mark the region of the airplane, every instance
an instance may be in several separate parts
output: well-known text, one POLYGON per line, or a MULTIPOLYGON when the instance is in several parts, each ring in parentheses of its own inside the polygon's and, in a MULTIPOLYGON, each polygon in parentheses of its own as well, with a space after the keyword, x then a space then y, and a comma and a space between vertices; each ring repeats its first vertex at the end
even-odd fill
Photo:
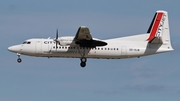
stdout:
POLYGON ((40 57, 46 57, 51 58, 55 57, 62 58, 80 58, 80 64, 81 68, 86 66, 87 58, 106 59, 116 59, 133 58, 137 57, 138 58, 144 56, 156 54, 160 53, 169 52, 174 50, 171 45, 169 26, 168 17, 168 13, 169 12, 161 10, 156 11, 156 12, 147 32, 148 33, 142 34, 117 38, 102 40, 95 38, 93 38, 88 27, 84 26, 80 26, 75 36, 70 36, 58 37, 58 29, 56 32, 56 38, 54 39, 46 38, 48 39, 43 39, 37 38, 29 39, 25 41, 21 44, 8 47, 8 51, 16 53, 18 57, 17 62, 21 63, 23 61, 20 57, 21 54, 24 55, 40 57))

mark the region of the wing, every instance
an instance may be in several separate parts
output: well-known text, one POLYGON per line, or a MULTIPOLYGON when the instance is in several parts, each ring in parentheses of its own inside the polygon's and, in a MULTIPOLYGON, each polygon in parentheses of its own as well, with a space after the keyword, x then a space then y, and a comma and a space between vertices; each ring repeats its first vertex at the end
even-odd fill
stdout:
POLYGON ((74 39, 75 43, 81 46, 82 47, 90 47, 103 46, 107 45, 107 43, 99 40, 93 40, 93 39, 91 35, 88 27, 84 26, 80 26, 78 30, 74 39))
POLYGON ((78 40, 92 40, 92 37, 90 33, 89 28, 86 27, 86 26, 83 26, 79 27, 79 28, 76 34, 75 39, 78 40))

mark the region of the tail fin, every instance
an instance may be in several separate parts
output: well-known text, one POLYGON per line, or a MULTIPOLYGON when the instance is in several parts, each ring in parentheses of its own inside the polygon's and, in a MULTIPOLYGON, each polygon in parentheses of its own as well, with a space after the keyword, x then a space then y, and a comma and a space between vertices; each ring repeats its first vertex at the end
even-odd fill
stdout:
POLYGON ((169 29, 168 14, 166 11, 157 11, 153 19, 149 28, 147 32, 148 33, 150 34, 148 39, 146 40, 150 42, 148 43, 161 44, 166 43, 170 43, 170 37, 169 33, 170 35, 169 29))

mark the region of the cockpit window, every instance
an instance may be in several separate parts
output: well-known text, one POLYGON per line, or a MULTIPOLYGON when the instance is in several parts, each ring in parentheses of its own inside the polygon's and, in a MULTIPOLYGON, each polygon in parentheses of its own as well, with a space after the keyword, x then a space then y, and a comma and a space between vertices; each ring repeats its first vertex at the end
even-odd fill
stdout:
POLYGON ((31 42, 27 42, 27 44, 31 44, 31 42))
POLYGON ((29 42, 25 41, 25 42, 22 43, 24 44, 31 44, 31 42, 29 42))
POLYGON ((23 44, 26 44, 28 42, 23 42, 23 44))

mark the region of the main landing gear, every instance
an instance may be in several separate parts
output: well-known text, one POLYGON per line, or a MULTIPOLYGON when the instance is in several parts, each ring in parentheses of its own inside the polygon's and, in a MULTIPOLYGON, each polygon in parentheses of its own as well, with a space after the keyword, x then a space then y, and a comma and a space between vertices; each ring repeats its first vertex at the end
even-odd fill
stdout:
POLYGON ((17 61, 19 63, 23 62, 22 61, 21 57, 20 59, 20 55, 21 54, 17 53, 18 58, 17 61))
POLYGON ((82 52, 78 47, 79 53, 81 56, 80 60, 81 60, 80 66, 83 67, 87 66, 86 65, 87 58, 86 60, 85 55, 86 51, 85 53, 85 47, 81 48, 84 50, 82 52))
POLYGON ((81 60, 80 66, 81 64, 81 67, 85 67, 86 65, 86 63, 87 59, 83 57, 84 58, 79 59, 81 60))

